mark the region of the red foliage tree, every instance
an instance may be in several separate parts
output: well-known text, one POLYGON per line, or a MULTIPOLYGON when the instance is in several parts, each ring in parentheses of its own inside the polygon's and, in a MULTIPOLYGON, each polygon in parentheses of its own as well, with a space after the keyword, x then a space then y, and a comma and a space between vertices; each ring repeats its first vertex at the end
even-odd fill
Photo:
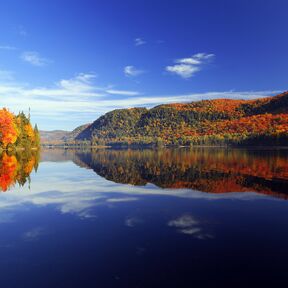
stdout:
POLYGON ((17 139, 17 135, 18 135, 16 126, 15 122, 15 118, 13 114, 6 109, 5 108, 0 110, 0 141, 3 145, 5 147, 9 144, 14 144, 17 139))

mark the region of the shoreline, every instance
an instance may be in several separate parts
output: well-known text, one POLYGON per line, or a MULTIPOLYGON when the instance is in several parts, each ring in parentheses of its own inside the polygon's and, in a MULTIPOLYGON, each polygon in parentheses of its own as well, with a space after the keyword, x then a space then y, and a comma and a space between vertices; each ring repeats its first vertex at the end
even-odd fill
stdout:
POLYGON ((90 145, 80 146, 74 145, 76 146, 60 145, 49 145, 43 144, 45 145, 41 145, 41 148, 46 149, 58 149, 56 148, 65 149, 120 149, 124 149, 122 150, 129 149, 181 149, 186 148, 184 149, 191 148, 189 149, 206 148, 211 149, 215 148, 220 149, 218 148, 225 149, 241 149, 268 150, 288 150, 288 146, 274 146, 268 145, 270 146, 260 145, 249 145, 245 146, 239 145, 240 146, 234 145, 236 146, 230 145, 201 145, 187 146, 183 145, 179 146, 167 145, 163 146, 147 145, 126 145, 128 146, 114 145, 104 145, 94 146, 90 145))
POLYGON ((43 146, 38 146, 40 147, 32 147, 28 149, 24 147, 14 147, 13 149, 9 148, 11 149, 7 148, 9 149, 5 148, 4 150, 4 148, 0 148, 0 154, 4 152, 11 152, 16 151, 14 152, 25 151, 34 151, 41 150, 41 147, 43 146))

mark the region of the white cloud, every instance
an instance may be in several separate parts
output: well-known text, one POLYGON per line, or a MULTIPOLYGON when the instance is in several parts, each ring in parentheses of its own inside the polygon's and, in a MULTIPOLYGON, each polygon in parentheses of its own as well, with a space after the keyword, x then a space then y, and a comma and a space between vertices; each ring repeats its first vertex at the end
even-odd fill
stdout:
MULTIPOLYGON (((21 94, 27 97, 35 98, 39 100, 43 97, 48 97, 51 102, 54 100, 63 102, 88 100, 89 99, 106 95, 105 91, 100 91, 100 88, 96 87, 93 83, 94 78, 96 78, 96 75, 92 73, 81 73, 70 79, 63 79, 56 83, 56 87, 42 87, 30 89, 24 88, 19 88, 21 94)), ((0 91, 1 93, 1 86, 0 91)))
POLYGON ((26 62, 30 63, 31 65, 38 66, 44 66, 52 62, 52 61, 48 59, 41 56, 40 55, 38 52, 32 51, 26 51, 21 54, 21 59, 26 62))
POLYGON ((189 78, 194 74, 200 70, 200 68, 196 66, 192 65, 182 64, 176 64, 178 65, 171 66, 167 66, 166 69, 169 72, 174 73, 182 77, 183 78, 189 78))
POLYGON ((134 42, 135 46, 140 46, 146 44, 146 41, 144 39, 140 38, 136 38, 135 40, 134 38, 134 42))
MULTIPOLYGON (((260 98, 278 93, 279 91, 247 91, 243 92, 233 91, 181 94, 177 95, 166 94, 160 95, 144 95, 140 92, 117 89, 110 87, 100 87, 94 84, 94 80, 96 76, 92 73, 80 73, 74 77, 67 79, 63 79, 50 86, 45 87, 32 87, 27 84, 20 84, 8 79, 0 81, 0 107, 7 107, 12 111, 16 113, 20 111, 28 111, 29 107, 31 108, 32 120, 38 123, 39 128, 43 130, 64 129, 73 129, 78 125, 86 123, 90 123, 105 113, 112 110, 135 107, 152 107, 160 104, 180 102, 188 102, 206 99, 217 99, 221 98, 236 99, 245 99, 260 98), (117 94, 122 96, 116 99, 112 97, 117 94)), ((3 77, 8 77, 12 76, 7 72, 3 72, 3 77)))
POLYGON ((176 74, 182 77, 183 78, 187 79, 191 77, 197 72, 201 70, 203 65, 205 64, 215 56, 214 54, 198 53, 192 56, 187 58, 183 58, 175 60, 176 65, 166 66, 166 71, 176 74))
POLYGON ((132 66, 128 66, 124 67, 124 74, 128 77, 133 77, 138 76, 144 73, 144 71, 136 68, 135 67, 131 65, 132 66))
MULTIPOLYGON (((121 90, 117 90, 106 87, 99 87, 94 84, 95 74, 89 73, 81 73, 70 79, 62 79, 52 86, 48 87, 31 87, 27 85, 20 84, 9 79, 10 75, 7 70, 0 73, 0 107, 7 107, 12 111, 16 113, 22 110, 27 111, 30 107, 33 114, 33 118, 39 125, 41 129, 53 129, 61 123, 65 129, 72 129, 79 123, 91 122, 97 118, 102 114, 114 108, 116 100, 111 101, 112 95, 122 95, 121 99, 141 94, 137 91, 121 90)), ((126 105, 124 103, 120 106, 126 105)))
POLYGON ((135 96, 140 95, 140 93, 136 91, 121 90, 109 89, 105 91, 109 94, 116 95, 131 96, 135 96))
POLYGON ((168 222, 168 226, 179 228, 186 228, 200 224, 199 223, 199 221, 198 221, 191 216, 189 215, 184 215, 176 219, 172 220, 168 222))
POLYGON ((136 197, 123 197, 119 198, 119 197, 117 198, 109 198, 105 201, 107 202, 110 203, 108 202, 112 203, 127 202, 135 201, 140 200, 136 197))
POLYGON ((210 234, 203 233, 202 228, 198 227, 202 224, 200 222, 190 215, 184 215, 176 219, 172 220, 168 222, 168 226, 176 228, 178 232, 182 233, 183 234, 190 235, 198 239, 202 239, 213 238, 210 234))
MULTIPOLYGON (((69 93, 84 93, 82 92, 88 93, 89 97, 91 93, 91 91, 95 90, 95 88, 92 83, 92 82, 96 77, 96 75, 92 73, 81 73, 70 79, 68 79, 60 80, 58 86, 59 86, 61 90, 69 91, 69 93)), ((92 93, 92 96, 98 96, 96 95, 92 93)))

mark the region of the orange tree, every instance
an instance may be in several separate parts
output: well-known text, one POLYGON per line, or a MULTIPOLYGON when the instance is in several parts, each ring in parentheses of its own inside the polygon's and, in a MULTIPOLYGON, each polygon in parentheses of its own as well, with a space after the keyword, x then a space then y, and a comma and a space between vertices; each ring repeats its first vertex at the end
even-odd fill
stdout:
POLYGON ((0 141, 1 143, 4 148, 9 144, 13 144, 16 142, 18 134, 17 128, 14 115, 6 109, 4 108, 0 110, 0 141))

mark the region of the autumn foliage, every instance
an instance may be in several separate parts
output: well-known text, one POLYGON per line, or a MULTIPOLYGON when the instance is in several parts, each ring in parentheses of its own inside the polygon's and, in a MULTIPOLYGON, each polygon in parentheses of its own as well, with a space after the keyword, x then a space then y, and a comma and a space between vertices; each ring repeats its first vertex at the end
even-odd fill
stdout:
POLYGON ((0 140, 5 147, 9 144, 13 144, 16 142, 18 134, 16 120, 14 115, 4 108, 5 109, 0 110, 0 140))
POLYGON ((86 140, 91 142, 96 145, 155 145, 235 145, 288 145, 288 91, 276 96, 259 99, 249 100, 237 100, 227 99, 205 100, 188 103, 160 105, 150 109, 143 108, 125 109, 116 110, 109 112, 98 119, 79 134, 75 140, 86 140))
POLYGON ((77 165, 89 167, 99 175, 115 182, 136 185, 144 185, 150 183, 163 188, 181 189, 186 188, 211 193, 248 192, 255 192, 288 199, 287 187, 288 179, 288 155, 287 150, 259 149, 230 149, 213 147, 213 148, 154 149, 132 149, 118 150, 106 149, 98 150, 89 157, 84 153, 77 153, 78 160, 77 165))
POLYGON ((40 143, 39 138, 39 133, 36 125, 34 129, 31 124, 28 116, 28 119, 23 112, 18 114, 17 116, 7 110, 4 108, 0 110, 0 143, 1 147, 5 149, 9 146, 14 147, 12 146, 31 147, 38 147, 40 143))
POLYGON ((10 186, 14 184, 16 178, 18 167, 17 168, 18 165, 16 157, 14 155, 10 156, 8 156, 5 152, 3 156, 2 155, 0 170, 0 186, 1 190, 5 192, 8 188, 10 186))
POLYGON ((4 151, 0 156, 0 191, 5 192, 12 187, 17 183, 22 186, 29 180, 29 176, 33 170, 33 169, 37 170, 39 158, 39 151, 30 152, 28 153, 12 154, 8 154, 4 151))

